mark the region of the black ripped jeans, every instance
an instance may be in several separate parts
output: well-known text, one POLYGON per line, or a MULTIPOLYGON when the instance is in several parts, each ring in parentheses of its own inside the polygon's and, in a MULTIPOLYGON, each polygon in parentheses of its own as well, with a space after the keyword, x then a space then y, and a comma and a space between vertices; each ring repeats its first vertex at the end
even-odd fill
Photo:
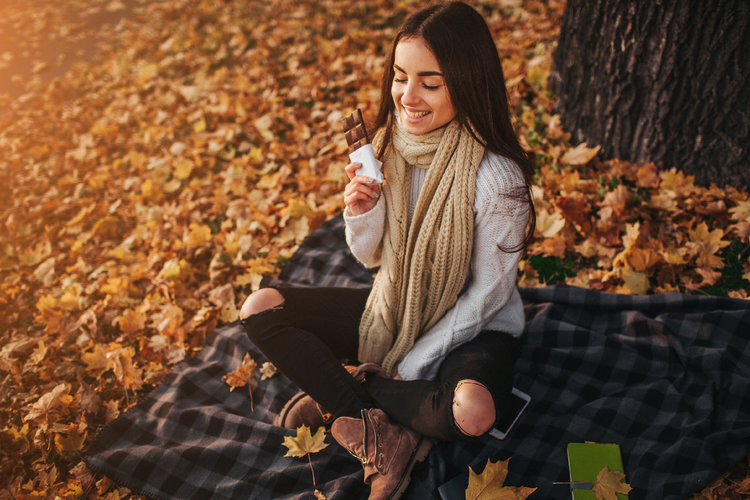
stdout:
POLYGON ((342 416, 359 417, 362 409, 378 407, 394 420, 429 437, 452 441, 472 439, 458 429, 453 418, 453 393, 459 381, 467 379, 476 381, 488 388, 494 399, 497 419, 501 416, 512 389, 513 367, 520 347, 519 340, 504 332, 483 331, 474 339, 453 350, 441 364, 436 381, 425 380, 407 381, 369 377, 360 385, 341 364, 341 360, 356 360, 358 355, 359 325, 370 289, 312 287, 308 288, 276 288, 284 296, 284 303, 279 307, 250 316, 242 322, 250 339, 279 370, 335 417, 342 416))

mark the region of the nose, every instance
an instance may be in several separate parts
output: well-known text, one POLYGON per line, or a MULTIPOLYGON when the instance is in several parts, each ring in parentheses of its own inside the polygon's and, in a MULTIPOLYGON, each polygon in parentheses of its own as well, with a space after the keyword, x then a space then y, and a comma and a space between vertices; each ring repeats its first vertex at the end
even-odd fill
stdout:
POLYGON ((420 102, 420 98, 413 83, 409 82, 406 87, 404 93, 401 98, 402 103, 406 105, 415 105, 420 102))

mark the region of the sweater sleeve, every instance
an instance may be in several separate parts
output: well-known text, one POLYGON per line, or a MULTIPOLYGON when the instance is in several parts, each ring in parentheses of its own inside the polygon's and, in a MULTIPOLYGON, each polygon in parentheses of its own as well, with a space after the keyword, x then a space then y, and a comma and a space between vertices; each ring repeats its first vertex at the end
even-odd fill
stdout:
POLYGON ((399 365, 399 373, 404 380, 434 379, 442 362, 450 351, 475 337, 491 322, 492 329, 500 329, 516 336, 522 333, 525 321, 523 306, 516 287, 517 268, 521 252, 508 252, 523 241, 530 206, 519 199, 518 193, 525 185, 519 169, 512 161, 488 152, 477 174, 477 190, 475 200, 474 241, 467 284, 454 305, 432 328, 422 334, 399 365))
POLYGON ((368 268, 380 266, 381 244, 384 233, 386 206, 385 196, 380 196, 373 210, 357 216, 348 215, 348 209, 344 210, 345 231, 346 241, 352 253, 356 259, 368 268))

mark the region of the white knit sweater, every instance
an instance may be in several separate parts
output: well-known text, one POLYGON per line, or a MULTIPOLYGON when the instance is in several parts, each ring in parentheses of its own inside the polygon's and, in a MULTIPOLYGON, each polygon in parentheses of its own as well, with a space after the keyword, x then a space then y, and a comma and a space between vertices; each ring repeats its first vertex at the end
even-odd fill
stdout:
MULTIPOLYGON (((464 287, 455 304, 432 328, 422 334, 397 368, 403 380, 434 379, 442 362, 450 351, 472 339, 484 329, 502 331, 518 336, 522 333, 525 322, 523 305, 516 287, 517 268, 521 252, 504 252, 501 248, 510 249, 518 246, 523 239, 528 219, 529 207, 511 196, 516 189, 525 185, 519 168, 513 161, 487 151, 476 175, 476 192, 474 206, 474 242, 470 266, 464 287)), ((382 197, 371 211, 358 216, 349 216, 345 210, 346 240, 354 256, 367 267, 376 267, 380 261, 380 244, 384 231, 386 202, 382 197)), ((419 192, 425 178, 426 170, 413 167, 409 207, 410 218, 417 203, 419 192)))

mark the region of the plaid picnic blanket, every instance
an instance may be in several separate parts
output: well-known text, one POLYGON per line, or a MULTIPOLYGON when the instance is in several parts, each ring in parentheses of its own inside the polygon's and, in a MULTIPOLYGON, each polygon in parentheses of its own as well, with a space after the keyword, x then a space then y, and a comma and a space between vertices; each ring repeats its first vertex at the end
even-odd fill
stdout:
MULTIPOLYGON (((569 486, 551 483, 569 480, 566 450, 568 442, 592 441, 619 444, 633 499, 686 499, 745 457, 750 449, 750 302, 673 293, 654 296, 622 296, 563 286, 536 289, 521 289, 528 313, 524 347, 517 363, 515 386, 532 396, 529 406, 504 442, 488 437, 465 443, 436 442, 427 460, 415 468, 411 484, 403 498, 408 500, 441 499, 437 488, 471 468, 480 473, 489 457, 492 461, 510 459, 506 485, 537 487, 531 498, 570 499, 569 486)), ((314 488, 307 458, 284 458, 283 437, 295 433, 270 425, 286 400, 298 390, 281 374, 253 385, 252 400, 246 387, 232 392, 220 377, 237 368, 248 351, 259 364, 265 360, 236 323, 213 331, 200 354, 175 366, 164 382, 136 405, 105 427, 85 455, 85 464, 135 492, 153 499, 310 499, 314 488)), ((367 286, 372 273, 355 262, 343 240, 343 222, 339 216, 312 233, 273 284, 367 286)), ((361 466, 329 436, 330 447, 311 456, 317 487, 330 499, 367 499, 361 466)))

